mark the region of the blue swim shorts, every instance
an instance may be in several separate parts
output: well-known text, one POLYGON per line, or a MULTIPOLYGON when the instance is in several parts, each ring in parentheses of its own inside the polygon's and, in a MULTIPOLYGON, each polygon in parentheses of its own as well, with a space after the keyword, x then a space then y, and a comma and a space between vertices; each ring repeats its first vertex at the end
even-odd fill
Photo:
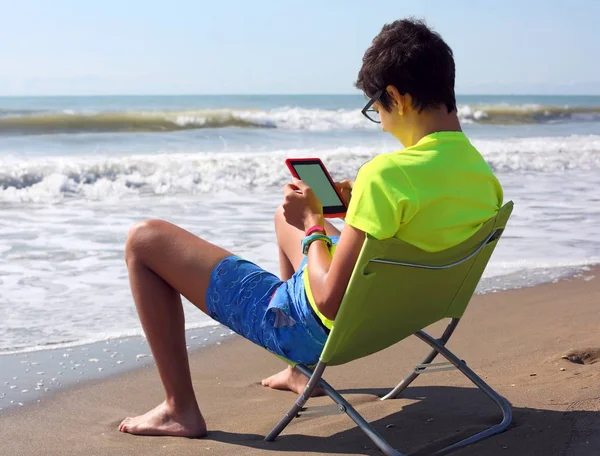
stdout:
MULTIPOLYGON (((317 317, 308 302, 304 287, 303 276, 307 258, 304 259, 299 269, 287 282, 253 263, 236 256, 229 256, 220 261, 212 272, 206 295, 206 303, 209 314, 212 318, 249 340, 273 352, 296 362, 312 365, 317 362, 328 336, 328 332, 317 317)), ((337 243, 340 237, 332 236, 332 242, 337 243)))

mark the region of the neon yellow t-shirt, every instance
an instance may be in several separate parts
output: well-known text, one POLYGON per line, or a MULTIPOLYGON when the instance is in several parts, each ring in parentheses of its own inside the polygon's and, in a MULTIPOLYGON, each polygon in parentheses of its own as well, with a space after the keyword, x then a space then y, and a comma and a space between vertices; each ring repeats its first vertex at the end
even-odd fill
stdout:
MULTIPOLYGON (((462 132, 437 132, 424 137, 413 146, 396 152, 378 155, 361 167, 352 190, 352 197, 344 222, 379 239, 395 237, 428 252, 437 252, 457 245, 469 238, 490 218, 494 216, 503 203, 503 189, 488 164, 462 132)), ((331 328, 334 323, 319 312, 313 298, 306 268, 304 275, 305 288, 309 302, 325 326, 331 328)))

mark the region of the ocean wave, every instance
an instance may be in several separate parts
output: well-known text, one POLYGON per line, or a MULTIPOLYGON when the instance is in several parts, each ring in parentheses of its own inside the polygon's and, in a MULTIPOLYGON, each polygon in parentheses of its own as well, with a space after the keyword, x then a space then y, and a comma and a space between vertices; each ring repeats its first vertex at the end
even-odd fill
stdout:
POLYGON ((528 124, 538 124, 563 122, 572 121, 600 121, 600 106, 579 107, 559 106, 547 106, 535 104, 526 104, 524 105, 505 105, 477 106, 473 107, 466 105, 458 107, 458 113, 460 120, 464 123, 499 124, 511 125, 528 124))
MULTIPOLYGON (((372 147, 356 146, 324 150, 314 149, 294 149, 239 155, 228 153, 187 153, 152 155, 138 155, 114 158, 100 157, 53 157, 25 159, 5 157, 0 160, 0 202, 58 202, 71 198, 98 200, 134 195, 197 194, 215 193, 221 191, 268 191, 278 188, 289 180, 289 174, 282 161, 287 157, 319 156, 324 160, 336 179, 354 176, 361 165, 377 153, 385 152, 372 147)), ((472 141, 496 172, 552 173, 571 170, 592 171, 600 170, 600 135, 585 136, 518 138, 499 140, 478 140, 472 141)))
MULTIPOLYGON (((362 116, 359 110, 340 109, 336 110, 284 107, 270 110, 213 109, 190 111, 147 111, 83 113, 79 112, 45 112, 21 110, 10 110, 0 111, 0 135, 20 135, 98 133, 167 132, 211 128, 273 128, 294 130, 324 131, 357 129, 362 130, 378 128, 362 116)), ((464 105, 458 107, 458 116, 463 123, 490 124, 527 124, 540 123, 600 121, 600 106, 582 107, 527 105, 508 105, 474 106, 464 105)))
POLYGON ((267 122, 255 122, 251 119, 245 119, 242 111, 238 113, 226 110, 213 110, 204 112, 105 112, 88 114, 69 112, 6 116, 0 118, 0 134, 17 135, 27 135, 77 133, 113 133, 136 132, 164 132, 205 128, 212 128, 235 127, 250 128, 271 127, 267 122))
POLYGON ((36 109, 35 110, 31 109, 4 109, 0 108, 0 118, 5 117, 21 116, 28 115, 43 113, 45 111, 36 109))

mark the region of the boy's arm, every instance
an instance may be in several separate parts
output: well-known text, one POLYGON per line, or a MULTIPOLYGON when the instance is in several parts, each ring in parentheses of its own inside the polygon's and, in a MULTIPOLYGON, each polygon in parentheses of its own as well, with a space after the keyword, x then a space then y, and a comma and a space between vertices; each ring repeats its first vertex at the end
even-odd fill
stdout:
POLYGON ((350 225, 346 224, 343 229, 338 243, 333 258, 325 242, 317 241, 311 244, 308 251, 308 271, 311 291, 317 307, 322 314, 330 320, 334 320, 337 313, 365 239, 365 233, 350 225))

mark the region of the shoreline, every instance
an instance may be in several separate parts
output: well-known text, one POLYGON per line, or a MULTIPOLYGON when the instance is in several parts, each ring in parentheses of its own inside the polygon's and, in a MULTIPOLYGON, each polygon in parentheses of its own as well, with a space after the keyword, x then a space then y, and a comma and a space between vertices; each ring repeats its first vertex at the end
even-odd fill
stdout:
MULTIPOLYGON (((139 336, 124 337, 89 343, 0 355, 0 416, 12 408, 26 407, 47 399, 57 393, 79 385, 91 384, 142 368, 153 365, 153 358, 145 337, 139 336)), ((214 345, 220 345, 222 340, 235 333, 219 324, 186 330, 186 337, 189 353, 214 345)))
MULTIPOLYGON (((96 383, 120 375, 153 365, 153 359, 144 335, 118 337, 92 342, 58 344, 57 348, 51 347, 0 354, 0 417, 13 408, 25 407, 38 403, 58 393, 73 387, 96 383)), ((529 282, 523 282, 518 272, 504 276, 491 277, 483 280, 478 287, 474 296, 484 296, 488 294, 522 290, 584 277, 592 271, 600 271, 600 265, 566 266, 553 269, 553 275, 544 275, 544 269, 537 276, 533 274, 529 282), (514 287, 506 286, 506 278, 515 275, 520 284, 514 287), (540 277, 545 277, 545 281, 540 282, 540 277)), ((214 324, 186 330, 187 345, 190 355, 196 351, 220 344, 224 339, 236 334, 228 328, 216 322, 214 324)))

